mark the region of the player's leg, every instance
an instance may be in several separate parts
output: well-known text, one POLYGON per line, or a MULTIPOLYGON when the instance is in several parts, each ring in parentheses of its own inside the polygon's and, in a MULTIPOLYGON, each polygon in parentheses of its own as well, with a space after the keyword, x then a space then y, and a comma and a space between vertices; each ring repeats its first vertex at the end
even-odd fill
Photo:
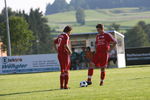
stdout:
POLYGON ((69 77, 69 72, 67 71, 65 71, 65 78, 64 89, 68 89, 68 85, 69 77))
POLYGON ((64 62, 66 62, 65 65, 65 78, 64 89, 68 89, 68 85, 69 77, 69 71, 71 63, 70 60, 70 55, 65 55, 67 56, 63 56, 66 58, 64 62))
POLYGON ((94 69, 94 65, 91 61, 90 64, 88 65, 90 65, 88 69, 88 76, 87 81, 88 85, 91 85, 92 83, 91 79, 92 79, 94 69))
POLYGON ((101 67, 101 76, 100 74, 101 77, 100 86, 102 86, 104 82, 105 76, 106 74, 104 66, 102 69, 101 67))
POLYGON ((61 71, 60 78, 60 89, 64 89, 64 85, 65 73, 61 71))
POLYGON ((62 55, 58 55, 58 59, 60 64, 61 73, 60 74, 60 89, 63 89, 64 87, 65 75, 64 70, 65 72, 65 68, 64 65, 65 67, 62 55))
POLYGON ((100 85, 101 87, 104 83, 105 78, 106 74, 105 70, 108 64, 108 62, 109 54, 107 53, 103 53, 105 54, 101 54, 100 67, 101 67, 100 80, 101 78, 100 85))

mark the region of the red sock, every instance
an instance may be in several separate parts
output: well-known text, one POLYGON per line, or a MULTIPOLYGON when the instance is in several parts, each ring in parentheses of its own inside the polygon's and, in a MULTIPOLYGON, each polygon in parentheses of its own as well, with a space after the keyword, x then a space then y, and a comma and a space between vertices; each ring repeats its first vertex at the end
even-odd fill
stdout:
POLYGON ((87 81, 91 81, 91 79, 93 75, 93 68, 89 68, 88 71, 88 77, 87 81))
POLYGON ((63 87, 64 81, 64 73, 61 73, 60 76, 60 88, 65 88, 63 87))
POLYGON ((105 78, 105 76, 106 72, 101 72, 101 80, 102 82, 105 78))
POLYGON ((67 71, 65 74, 65 81, 64 88, 68 88, 69 75, 67 71))

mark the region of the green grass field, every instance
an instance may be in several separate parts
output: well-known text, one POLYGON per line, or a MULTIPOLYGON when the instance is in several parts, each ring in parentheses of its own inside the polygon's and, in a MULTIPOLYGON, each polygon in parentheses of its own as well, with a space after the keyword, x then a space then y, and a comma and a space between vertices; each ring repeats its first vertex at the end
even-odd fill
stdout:
POLYGON ((132 67, 117 69, 106 69, 107 73, 106 77, 105 84, 104 86, 99 86, 99 72, 101 72, 97 69, 95 70, 93 78, 93 84, 90 86, 81 88, 79 87, 79 83, 87 78, 86 74, 88 70, 84 70, 70 71, 70 77, 69 86, 72 88, 68 90, 60 90, 59 87, 59 76, 60 72, 51 72, 41 73, 23 74, 1 75, 0 76, 0 100, 150 100, 150 69, 149 65, 147 66, 136 66, 132 67))
MULTIPOLYGON (((115 8, 113 9, 103 9, 89 10, 85 10, 85 21, 86 21, 85 25, 81 26, 80 25, 76 23, 75 12, 75 11, 66 12, 54 14, 46 16, 47 19, 48 17, 48 24, 52 29, 54 28, 58 31, 62 31, 62 30, 66 24, 67 26, 68 24, 73 26, 73 33, 81 33, 97 31, 95 29, 96 24, 100 23, 105 24, 107 31, 107 29, 111 24, 115 22, 116 23, 121 25, 120 28, 120 32, 125 32, 125 30, 130 28, 137 24, 140 21, 145 21, 147 25, 148 24, 150 23, 150 11, 149 9, 145 10, 137 8, 115 8)), ((56 34, 58 33, 54 33, 52 34, 56 34)))

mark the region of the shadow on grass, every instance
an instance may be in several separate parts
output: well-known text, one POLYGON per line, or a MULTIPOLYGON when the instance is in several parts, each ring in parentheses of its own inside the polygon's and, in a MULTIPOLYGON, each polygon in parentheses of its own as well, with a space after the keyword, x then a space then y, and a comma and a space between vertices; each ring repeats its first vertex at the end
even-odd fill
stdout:
POLYGON ((7 96, 12 95, 25 94, 35 93, 44 92, 55 91, 60 90, 62 89, 51 89, 47 90, 39 90, 35 91, 23 92, 10 93, 6 94, 0 94, 0 96, 7 96))

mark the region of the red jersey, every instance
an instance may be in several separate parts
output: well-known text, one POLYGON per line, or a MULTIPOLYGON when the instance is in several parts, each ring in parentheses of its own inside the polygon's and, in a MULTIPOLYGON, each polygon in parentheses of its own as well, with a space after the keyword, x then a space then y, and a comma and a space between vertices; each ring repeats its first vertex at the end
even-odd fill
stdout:
POLYGON ((110 48, 110 42, 116 42, 116 41, 112 36, 112 35, 108 33, 104 33, 102 34, 97 34, 96 39, 96 52, 102 53, 107 52, 108 52, 108 51, 110 48))
POLYGON ((65 33, 61 34, 60 34, 54 42, 56 44, 57 44, 58 53, 68 53, 66 50, 66 48, 64 46, 69 44, 69 35, 65 33))

